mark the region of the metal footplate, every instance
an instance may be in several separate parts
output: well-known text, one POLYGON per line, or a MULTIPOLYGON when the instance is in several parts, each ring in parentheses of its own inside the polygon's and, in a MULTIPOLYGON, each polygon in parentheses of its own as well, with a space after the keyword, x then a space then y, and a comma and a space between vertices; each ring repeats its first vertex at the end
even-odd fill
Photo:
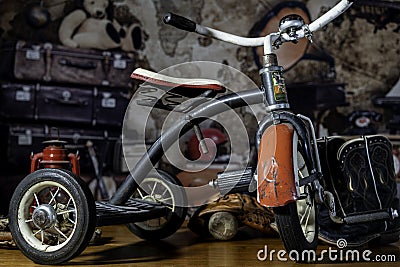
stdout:
POLYGON ((398 217, 399 215, 397 210, 391 208, 389 209, 383 210, 379 210, 367 211, 362 213, 360 212, 356 214, 348 216, 347 216, 343 219, 345 223, 349 224, 362 223, 370 222, 374 221, 383 220, 392 220, 398 217))
POLYGON ((144 221, 147 220, 161 217, 167 215, 167 207, 161 204, 156 203, 138 199, 131 199, 123 206, 118 206, 110 204, 106 202, 96 202, 96 212, 97 226, 113 225, 144 221))

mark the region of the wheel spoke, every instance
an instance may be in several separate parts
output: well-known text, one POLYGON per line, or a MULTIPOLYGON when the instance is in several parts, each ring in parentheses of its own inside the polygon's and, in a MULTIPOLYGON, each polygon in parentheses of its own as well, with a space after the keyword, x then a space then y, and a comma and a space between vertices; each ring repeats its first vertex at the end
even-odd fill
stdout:
POLYGON ((72 224, 76 225, 76 222, 69 218, 68 219, 72 224))
POLYGON ((167 187, 161 195, 164 196, 168 191, 167 187))
POLYGON ((41 205, 40 204, 40 203, 36 194, 35 192, 34 194, 33 194, 35 199, 37 203, 37 206, 41 205))
POLYGON ((55 198, 58 193, 60 189, 58 186, 57 189, 54 195, 50 190, 50 195, 51 193, 52 197, 48 204, 50 205, 55 199, 55 198))
POLYGON ((309 205, 307 205, 307 206, 302 216, 301 215, 300 223, 303 224, 305 218, 307 218, 306 215, 310 212, 307 212, 311 210, 309 205))
POLYGON ((61 235, 66 239, 68 239, 68 237, 60 230, 56 227, 54 225, 54 229, 61 235))
POLYGON ((300 224, 301 226, 304 234, 307 240, 310 233, 315 233, 313 232, 315 231, 307 229, 309 228, 309 221, 312 215, 312 208, 313 206, 311 202, 310 204, 306 204, 307 206, 302 216, 301 215, 300 224), (304 221, 305 218, 305 223, 304 221))
POLYGON ((29 220, 25 220, 25 223, 33 222, 33 219, 27 219, 29 220))
POLYGON ((153 196, 155 191, 155 189, 157 185, 157 183, 155 182, 153 187, 151 191, 151 194, 149 195, 153 196))
POLYGON ((58 214, 56 215, 60 215, 73 212, 77 212, 76 211, 75 209, 71 210, 68 210, 56 213, 58 214))
POLYGON ((168 197, 170 198, 158 199, 156 200, 162 203, 166 202, 167 201, 172 199, 172 197, 168 197))
POLYGON ((140 189, 139 187, 137 190, 137 191, 139 194, 142 200, 143 199, 145 198, 140 189))
POLYGON ((42 231, 44 230, 40 229, 36 232, 33 232, 34 237, 35 236, 42 231))
POLYGON ((304 230, 305 234, 307 234, 307 230, 306 232, 308 225, 309 219, 311 216, 311 207, 309 205, 310 209, 309 207, 308 212, 309 210, 308 214, 309 213, 307 217, 306 216, 306 221, 304 225, 304 230))
POLYGON ((37 237, 35 236, 40 233, 40 238, 42 246, 44 243, 44 230, 42 229, 39 230, 33 233, 33 236, 37 237))
POLYGON ((69 206, 71 201, 72 201, 72 198, 70 198, 67 203, 66 206, 68 207, 69 206))

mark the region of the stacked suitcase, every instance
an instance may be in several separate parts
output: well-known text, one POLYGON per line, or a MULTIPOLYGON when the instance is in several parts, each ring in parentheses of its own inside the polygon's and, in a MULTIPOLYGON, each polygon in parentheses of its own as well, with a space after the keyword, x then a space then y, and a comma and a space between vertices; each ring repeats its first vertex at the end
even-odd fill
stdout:
POLYGON ((42 141, 54 137, 67 141, 71 150, 79 150, 81 157, 81 163, 83 170, 92 168, 87 155, 86 145, 89 140, 94 144, 99 157, 106 157, 111 165, 114 144, 120 137, 124 114, 129 101, 131 87, 129 76, 134 67, 134 60, 126 53, 119 51, 102 51, 91 49, 68 48, 63 46, 47 43, 43 44, 37 44, 20 41, 13 45, 6 45, 1 49, 0 78, 0 117, 1 121, 0 134, 0 157, 2 169, 27 173, 29 170, 30 152, 38 153, 42 150, 42 141), (51 131, 54 126, 59 130, 51 131))

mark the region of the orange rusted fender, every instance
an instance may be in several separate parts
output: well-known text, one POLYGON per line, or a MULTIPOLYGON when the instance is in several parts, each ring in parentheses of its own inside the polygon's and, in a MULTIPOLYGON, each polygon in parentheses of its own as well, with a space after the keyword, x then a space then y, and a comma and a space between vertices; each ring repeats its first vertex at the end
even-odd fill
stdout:
POLYGON ((287 124, 272 125, 264 132, 260 143, 258 161, 258 199, 261 204, 267 207, 275 207, 282 206, 294 201, 298 198, 297 191, 295 185, 295 179, 293 167, 293 139, 294 131, 292 126, 287 124))

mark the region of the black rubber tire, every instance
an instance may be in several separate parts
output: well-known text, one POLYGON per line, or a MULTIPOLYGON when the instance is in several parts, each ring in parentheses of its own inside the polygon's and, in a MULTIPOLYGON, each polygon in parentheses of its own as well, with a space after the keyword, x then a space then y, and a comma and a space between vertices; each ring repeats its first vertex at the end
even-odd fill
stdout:
MULTIPOLYGON (((284 206, 273 208, 276 222, 280 236, 284 244, 287 254, 292 252, 298 262, 311 262, 316 259, 315 253, 318 243, 318 206, 315 201, 313 193, 311 191, 308 201, 311 201, 313 208, 312 212, 313 218, 312 227, 313 225, 313 234, 307 239, 303 231, 299 217, 298 206, 299 202, 292 202, 284 206)), ((303 168, 309 173, 304 163, 303 168)), ((300 201, 307 202, 304 200, 297 200, 300 201)))
MULTIPOLYGON (((163 239, 175 233, 182 225, 187 215, 187 208, 186 206, 187 200, 186 193, 180 181, 172 175, 162 170, 157 170, 157 172, 153 171, 142 181, 141 186, 149 182, 159 181, 166 188, 173 191, 173 203, 166 203, 166 205, 171 207, 171 211, 167 215, 163 217, 164 223, 158 227, 145 227, 151 220, 142 222, 127 224, 128 229, 134 234, 143 239, 153 241, 163 239), (178 190, 172 189, 168 184, 178 185, 178 190), (186 205, 172 205, 175 203, 182 203, 186 205)), ((138 193, 139 187, 134 196, 136 198, 141 198, 138 193)))
MULTIPOLYGON (((23 254, 36 263, 41 264, 59 264, 67 261, 79 255, 87 246, 95 230, 96 216, 96 211, 94 199, 87 185, 77 176, 71 172, 59 169, 42 169, 34 172, 25 177, 17 187, 13 195, 10 203, 9 214, 10 230, 16 244, 23 254), (57 211, 62 207, 68 212, 63 215, 57 214, 56 218, 57 222, 54 226, 47 228, 42 228, 47 242, 53 238, 54 243, 54 234, 57 226, 61 224, 68 225, 72 225, 72 231, 68 233, 64 233, 68 238, 58 245, 54 244, 43 245, 43 237, 39 238, 31 233, 39 228, 32 222, 26 222, 33 213, 38 207, 43 206, 40 202, 43 201, 47 202, 50 195, 55 199, 46 204, 56 206, 57 211), (61 191, 50 192, 56 188, 61 191), (33 207, 38 200, 39 206, 33 207), (69 207, 74 208, 72 213, 69 207)), ((62 236, 60 234, 57 238, 59 243, 62 236)))
POLYGON ((282 207, 274 208, 275 218, 279 231, 282 240, 285 248, 288 253, 291 251, 296 251, 300 257, 295 260, 301 262, 309 262, 313 260, 313 257, 308 257, 307 253, 303 259, 302 255, 303 251, 315 251, 317 247, 318 241, 318 227, 315 228, 315 234, 313 239, 310 243, 304 235, 300 224, 296 203, 292 202, 287 205, 282 207))

